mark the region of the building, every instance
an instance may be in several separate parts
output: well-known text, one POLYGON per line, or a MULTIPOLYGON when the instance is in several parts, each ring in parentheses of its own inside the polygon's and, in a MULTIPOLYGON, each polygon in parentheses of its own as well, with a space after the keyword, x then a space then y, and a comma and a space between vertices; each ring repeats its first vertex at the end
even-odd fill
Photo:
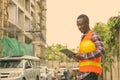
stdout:
MULTIPOLYGON (((0 0, 0 39, 2 39, 2 36, 5 35, 11 38, 16 38, 18 41, 28 43, 32 43, 34 46, 34 56, 37 56, 42 58, 45 59, 45 53, 46 37, 46 0, 0 0)), ((0 47, 2 47, 1 44, 0 47)))

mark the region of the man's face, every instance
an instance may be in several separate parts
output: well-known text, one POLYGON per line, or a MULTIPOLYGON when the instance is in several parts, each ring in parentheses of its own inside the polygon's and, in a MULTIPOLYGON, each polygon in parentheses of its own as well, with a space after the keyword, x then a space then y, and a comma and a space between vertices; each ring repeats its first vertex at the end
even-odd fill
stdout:
POLYGON ((86 33, 88 26, 87 22, 86 24, 83 18, 79 18, 81 19, 77 19, 77 24, 78 28, 83 34, 86 33))

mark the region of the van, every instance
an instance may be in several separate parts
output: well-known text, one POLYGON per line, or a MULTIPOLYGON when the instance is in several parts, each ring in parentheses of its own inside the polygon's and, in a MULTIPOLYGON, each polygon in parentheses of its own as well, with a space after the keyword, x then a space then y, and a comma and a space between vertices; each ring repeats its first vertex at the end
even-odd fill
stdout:
POLYGON ((25 56, 12 56, 8 57, 0 58, 0 80, 39 80, 40 70, 39 72, 40 59, 38 57, 23 55, 25 56))

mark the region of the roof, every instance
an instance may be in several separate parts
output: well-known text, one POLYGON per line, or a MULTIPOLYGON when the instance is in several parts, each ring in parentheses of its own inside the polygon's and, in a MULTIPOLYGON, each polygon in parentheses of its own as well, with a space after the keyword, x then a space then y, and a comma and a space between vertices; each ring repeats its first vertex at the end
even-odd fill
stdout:
POLYGON ((1 58, 0 59, 0 60, 4 60, 11 59, 11 60, 18 59, 26 59, 37 60, 41 60, 37 57, 33 56, 24 55, 22 56, 9 56, 1 58))

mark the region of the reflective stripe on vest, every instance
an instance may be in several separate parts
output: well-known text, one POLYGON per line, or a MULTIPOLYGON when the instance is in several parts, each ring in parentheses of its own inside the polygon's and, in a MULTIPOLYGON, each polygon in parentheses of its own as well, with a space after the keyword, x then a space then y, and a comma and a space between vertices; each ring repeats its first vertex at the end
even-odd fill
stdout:
POLYGON ((83 67, 81 66, 92 65, 96 66, 101 67, 101 64, 96 62, 90 61, 86 61, 88 62, 80 62, 80 66, 83 67))

